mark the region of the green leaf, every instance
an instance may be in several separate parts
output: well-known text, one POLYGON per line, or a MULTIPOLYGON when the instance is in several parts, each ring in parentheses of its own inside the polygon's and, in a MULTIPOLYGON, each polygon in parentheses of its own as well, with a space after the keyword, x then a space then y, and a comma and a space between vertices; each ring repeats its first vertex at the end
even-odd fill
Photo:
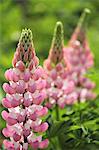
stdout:
POLYGON ((53 122, 52 127, 51 125, 48 131, 49 133, 48 137, 50 138, 60 135, 60 133, 62 133, 66 132, 69 128, 69 127, 72 123, 69 119, 69 121, 57 121, 53 122))

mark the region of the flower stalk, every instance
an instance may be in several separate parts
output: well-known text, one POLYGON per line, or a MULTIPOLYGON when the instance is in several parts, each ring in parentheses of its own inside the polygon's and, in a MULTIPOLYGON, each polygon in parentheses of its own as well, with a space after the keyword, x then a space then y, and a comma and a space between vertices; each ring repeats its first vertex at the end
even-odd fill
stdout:
POLYGON ((73 80, 68 80, 67 76, 68 72, 67 64, 65 63, 64 52, 64 45, 63 40, 64 42, 63 36, 64 38, 63 31, 63 26, 61 22, 57 22, 55 28, 52 42, 51 47, 48 58, 44 61, 44 66, 46 73, 46 80, 47 82, 46 89, 48 102, 47 100, 46 105, 49 109, 50 108, 56 107, 56 114, 57 120, 59 120, 59 116, 58 107, 60 107, 62 109, 67 105, 71 103, 72 104, 75 100, 76 102, 76 95, 74 91, 75 87, 74 86, 73 80))
POLYGON ((47 115, 48 111, 48 109, 42 105, 43 102, 46 97, 46 93, 45 89, 46 85, 46 81, 44 78, 45 74, 43 69, 39 64, 38 59, 35 53, 35 51, 32 40, 32 33, 30 29, 23 29, 22 32, 20 40, 14 56, 12 64, 13 64, 13 68, 11 68, 5 72, 5 76, 6 78, 9 82, 8 83, 4 83, 3 88, 6 93, 6 96, 2 101, 3 106, 7 108, 7 111, 4 110, 2 113, 2 117, 6 122, 7 123, 6 128, 3 129, 3 133, 5 137, 9 138, 9 140, 4 140, 3 144, 4 144, 5 149, 10 150, 28 150, 29 146, 34 149, 43 149, 47 147, 49 142, 48 139, 43 139, 43 133, 45 133, 48 128, 48 123, 43 121, 42 117, 47 115))
POLYGON ((89 46, 89 44, 86 37, 86 29, 87 19, 90 13, 90 11, 89 9, 85 9, 80 18, 76 28, 73 33, 71 37, 68 45, 64 50, 64 52, 66 60, 70 66, 70 68, 68 76, 70 78, 75 82, 75 91, 77 94, 77 101, 79 102, 83 102, 90 99, 94 99, 96 95, 95 94, 92 90, 95 88, 95 83, 91 81, 89 80, 91 79, 86 78, 85 75, 87 72, 89 68, 93 67, 94 63, 94 58, 89 46))

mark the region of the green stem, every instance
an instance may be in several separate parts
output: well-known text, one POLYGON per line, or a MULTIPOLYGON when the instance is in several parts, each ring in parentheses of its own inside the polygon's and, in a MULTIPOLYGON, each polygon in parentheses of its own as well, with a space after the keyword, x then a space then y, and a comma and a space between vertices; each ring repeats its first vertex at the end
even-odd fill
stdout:
POLYGON ((60 120, 59 113, 59 107, 56 103, 56 121, 59 121, 60 120))
MULTIPOLYGON (((56 103, 56 110, 55 108, 56 112, 56 121, 59 121, 60 120, 59 111, 59 107, 56 103)), ((60 141, 60 137, 58 135, 57 138, 58 142, 59 150, 62 150, 62 147, 60 141)))
POLYGON ((52 145, 53 148, 56 149, 56 146, 54 142, 50 139, 50 141, 52 145))

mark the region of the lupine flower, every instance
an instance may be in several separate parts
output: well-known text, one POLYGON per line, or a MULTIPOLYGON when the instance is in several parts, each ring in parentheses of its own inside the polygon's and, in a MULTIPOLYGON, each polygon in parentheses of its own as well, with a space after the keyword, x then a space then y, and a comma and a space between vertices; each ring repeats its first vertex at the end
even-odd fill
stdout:
POLYGON ((81 16, 77 26, 72 35, 67 47, 65 48, 64 49, 65 61, 69 63, 70 68, 68 76, 74 80, 76 85, 76 90, 78 94, 78 100, 81 101, 85 101, 87 99, 93 99, 95 98, 95 94, 92 91, 92 90, 95 86, 95 84, 87 78, 85 77, 84 76, 89 68, 91 68, 94 64, 94 60, 93 55, 90 49, 86 36, 86 18, 87 18, 90 11, 89 9, 85 9, 82 15, 81 16))
POLYGON ((51 47, 48 58, 46 59, 44 63, 44 67, 46 71, 47 75, 47 83, 46 87, 47 95, 47 100, 46 105, 49 109, 50 108, 56 105, 57 105, 61 108, 64 108, 66 104, 71 104, 77 101, 77 95, 75 91, 73 90, 75 89, 73 80, 68 80, 67 76, 68 72, 68 69, 66 63, 65 65, 63 49, 64 48, 63 39, 63 26, 61 22, 57 22, 56 25, 53 38, 51 47))
POLYGON ((10 69, 5 72, 5 76, 8 81, 9 79, 9 83, 4 83, 3 88, 6 93, 6 96, 2 101, 3 106, 7 108, 7 111, 3 110, 2 115, 3 119, 7 122, 6 128, 3 129, 3 133, 6 138, 9 138, 9 140, 4 140, 3 144, 4 144, 5 149, 10 150, 28 150, 29 146, 30 146, 34 149, 43 149, 47 147, 48 145, 48 139, 44 139, 43 137, 44 133, 48 128, 48 124, 42 120, 42 117, 46 115, 48 111, 48 109, 42 105, 46 96, 45 88, 46 84, 45 77, 45 73, 41 66, 38 66, 39 62, 37 57, 35 53, 34 47, 32 41, 32 34, 30 29, 24 29, 22 32, 21 37, 12 62, 13 66, 14 67, 10 69))

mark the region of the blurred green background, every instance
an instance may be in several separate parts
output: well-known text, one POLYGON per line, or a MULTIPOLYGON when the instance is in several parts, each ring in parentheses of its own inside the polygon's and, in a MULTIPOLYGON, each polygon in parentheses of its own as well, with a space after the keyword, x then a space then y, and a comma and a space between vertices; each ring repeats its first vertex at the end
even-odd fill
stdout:
MULTIPOLYGON (((5 80, 4 75, 4 73, 6 69, 11 67, 11 63, 13 55, 17 46, 18 40, 19 39, 22 28, 29 28, 32 30, 33 34, 34 43, 37 55, 40 59, 40 63, 42 64, 42 61, 47 57, 51 42, 54 28, 56 21, 62 21, 64 26, 64 29, 65 45, 69 39, 71 35, 84 8, 86 8, 86 7, 91 9, 91 13, 89 21, 87 34, 90 45, 91 48, 95 56, 95 69, 97 69, 98 71, 99 65, 99 0, 0 0, 0 101, 4 95, 3 91, 2 90, 2 85, 5 80)), ((4 124, 3 120, 0 117, 0 130, 3 128, 4 124)), ((0 108, 0 113, 3 108, 1 106, 0 108)), ((1 140, 3 139, 2 135, 0 135, 1 140)))

